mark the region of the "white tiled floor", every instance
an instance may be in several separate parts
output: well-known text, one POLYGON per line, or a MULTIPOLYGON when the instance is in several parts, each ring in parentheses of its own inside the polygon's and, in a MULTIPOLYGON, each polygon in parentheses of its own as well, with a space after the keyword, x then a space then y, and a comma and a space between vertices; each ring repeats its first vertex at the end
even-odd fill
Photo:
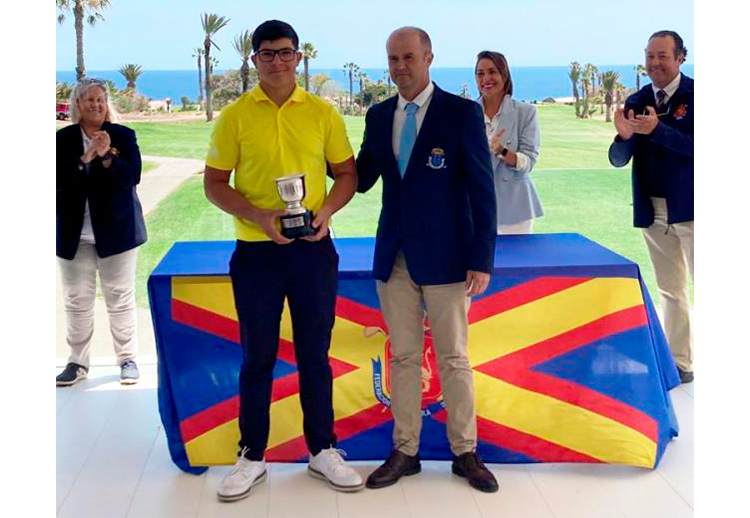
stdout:
MULTIPOLYGON (((218 482, 232 467, 214 467, 201 476, 186 475, 172 464, 158 414, 155 365, 141 365, 143 380, 136 386, 120 387, 116 367, 93 367, 88 379, 70 388, 57 388, 57 513, 59 517, 94 518, 127 517, 181 518, 186 517, 323 517, 380 518, 421 517, 588 518, 635 517, 693 517, 693 385, 681 386, 671 392, 682 434, 669 445, 658 469, 653 471, 624 466, 573 464, 490 465, 500 483, 500 491, 490 495, 471 490, 464 480, 451 475, 449 462, 423 462, 422 474, 405 478, 392 487, 349 494, 331 491, 324 483, 307 475, 305 464, 271 464, 269 481, 256 487, 248 499, 230 504, 217 502, 215 491, 218 482)), ((352 463, 364 477, 377 466, 376 462, 352 463)))

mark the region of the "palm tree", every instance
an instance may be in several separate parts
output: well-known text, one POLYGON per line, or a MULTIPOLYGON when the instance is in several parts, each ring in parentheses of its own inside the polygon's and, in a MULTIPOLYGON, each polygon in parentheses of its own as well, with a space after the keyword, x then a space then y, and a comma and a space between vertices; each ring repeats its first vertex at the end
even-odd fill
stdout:
POLYGON ((589 90, 590 80, 589 76, 583 74, 581 77, 581 81, 582 103, 582 107, 580 117, 586 119, 589 115, 589 90))
POLYGON ((329 80, 329 77, 325 74, 317 74, 311 77, 313 92, 314 94, 319 96, 323 94, 323 89, 325 85, 329 80))
POLYGON ((212 63, 210 55, 210 51, 212 46, 220 49, 213 40, 214 35, 230 21, 227 18, 213 14, 204 13, 201 19, 203 30, 205 34, 204 43, 205 69, 205 86, 206 108, 206 117, 209 122, 213 119, 212 98, 212 80, 211 75, 212 63))
MULTIPOLYGON (((219 61, 216 57, 211 56, 207 62, 204 62, 204 67, 208 69, 211 77, 212 93, 213 95, 213 86, 217 79, 215 73, 214 75, 214 70, 218 67, 219 61)), ((212 102, 212 110, 213 108, 213 100, 212 102)), ((205 83, 204 86, 205 88, 205 83)))
POLYGON ((118 70, 123 75, 127 82, 126 89, 135 89, 136 83, 137 78, 141 75, 143 71, 141 65, 131 64, 126 64, 118 70))
POLYGON ((232 44, 242 59, 242 65, 240 69, 242 80, 242 92, 245 93, 249 87, 249 74, 250 70, 249 63, 250 56, 252 52, 252 43, 253 33, 247 30, 236 36, 232 44))
POLYGON ((59 12, 57 19, 58 23, 62 24, 66 17, 66 12, 72 12, 74 17, 74 25, 76 36, 76 56, 77 61, 76 72, 76 78, 78 82, 85 77, 85 69, 83 55, 83 26, 84 16, 89 25, 94 26, 97 21, 105 20, 100 11, 109 6, 110 0, 56 0, 56 6, 59 12))
POLYGON ((360 107, 360 114, 362 114, 364 107, 364 97, 365 85, 367 81, 367 75, 364 71, 360 69, 357 74, 359 81, 359 85, 360 107))
POLYGON ((309 91, 309 60, 317 58, 318 52, 311 43, 304 43, 301 45, 301 49, 303 56, 304 69, 305 89, 307 91, 309 91))
POLYGON ((627 88, 625 85, 618 81, 615 87, 616 97, 616 104, 617 110, 621 108, 626 96, 627 88))
POLYGON ((72 93, 73 85, 65 81, 61 82, 57 81, 56 84, 56 99, 59 101, 67 101, 70 97, 72 93))
POLYGON ((597 84, 597 80, 599 75, 598 68, 594 65, 589 63, 586 67, 589 71, 591 78, 591 84, 592 96, 597 95, 598 91, 597 84))
POLYGON ((353 82, 354 76, 358 73, 359 69, 358 65, 352 62, 344 64, 344 71, 348 74, 349 84, 349 106, 351 106, 353 98, 353 82))
POLYGON ((605 92, 604 98, 606 106, 606 121, 611 123, 611 108, 613 101, 615 89, 618 83, 620 75, 616 71, 610 70, 603 73, 602 78, 602 85, 605 92))
POLYGON ((109 91, 109 97, 113 97, 118 93, 118 89, 114 81, 109 79, 105 79, 104 81, 106 84, 109 91))
POLYGON ((199 95, 198 102, 200 107, 203 108, 203 94, 204 88, 202 76, 202 58, 204 51, 202 47, 198 47, 194 49, 194 53, 191 57, 197 57, 197 64, 199 79, 199 95))
POLYGON ((390 75, 389 70, 385 70, 385 76, 387 79, 387 90, 388 96, 390 99, 391 95, 392 83, 390 75))
POLYGON ((576 117, 581 117, 581 110, 579 94, 578 87, 578 83, 581 78, 581 70, 579 62, 571 62, 568 75, 572 83, 573 91, 573 95, 575 99, 575 103, 576 117))
POLYGON ((645 66, 641 64, 639 64, 633 67, 633 68, 636 74, 636 91, 640 91, 640 78, 641 76, 645 77, 647 76, 647 72, 645 66))
POLYGON ((589 116, 591 96, 593 98, 593 88, 595 84, 597 76, 597 67, 590 63, 589 63, 584 66, 581 79, 582 89, 584 96, 583 108, 581 118, 588 118, 589 116))

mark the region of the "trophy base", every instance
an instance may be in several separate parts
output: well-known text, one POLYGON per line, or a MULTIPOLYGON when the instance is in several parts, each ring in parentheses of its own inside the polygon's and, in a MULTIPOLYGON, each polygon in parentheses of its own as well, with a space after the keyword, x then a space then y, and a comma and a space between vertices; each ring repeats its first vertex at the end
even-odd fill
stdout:
POLYGON ((315 230, 312 228, 311 224, 313 220, 313 214, 310 210, 300 214, 280 216, 281 230, 281 234, 288 239, 294 239, 315 234, 315 230))

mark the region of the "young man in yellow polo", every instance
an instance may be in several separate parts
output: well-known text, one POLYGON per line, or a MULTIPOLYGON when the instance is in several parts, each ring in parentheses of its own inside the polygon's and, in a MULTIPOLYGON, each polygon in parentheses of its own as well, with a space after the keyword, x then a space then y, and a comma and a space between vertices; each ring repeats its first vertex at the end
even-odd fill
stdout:
POLYGON ((293 329, 305 438, 310 454, 309 474, 327 481, 334 490, 357 491, 365 485, 357 472, 346 466, 337 448, 333 430, 332 375, 328 359, 337 288, 338 257, 328 232, 328 219, 351 199, 357 187, 356 167, 341 115, 328 103, 296 86, 295 70, 301 59, 296 31, 286 22, 271 20, 260 25, 253 33, 253 62, 258 71, 259 85, 222 110, 216 123, 206 161, 204 188, 209 201, 234 216, 237 240, 229 267, 239 322, 244 358, 239 377, 239 402, 240 452, 234 470, 219 483, 218 498, 229 502, 247 497, 252 486, 266 479, 264 455, 269 435, 269 413, 274 367, 278 350, 280 322, 284 300, 288 300, 293 329), (306 193, 304 205, 313 212, 312 235, 291 240, 281 235, 279 218, 287 212, 278 192, 276 178, 304 173, 306 193), (335 179, 331 190, 326 196, 326 161, 330 164, 335 179), (228 183, 233 170, 235 174, 233 187, 228 183))

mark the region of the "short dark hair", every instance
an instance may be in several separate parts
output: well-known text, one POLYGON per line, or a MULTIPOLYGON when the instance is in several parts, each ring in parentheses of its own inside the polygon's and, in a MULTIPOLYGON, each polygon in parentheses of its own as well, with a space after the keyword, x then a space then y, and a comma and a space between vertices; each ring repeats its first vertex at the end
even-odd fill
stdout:
POLYGON ((475 71, 475 75, 480 60, 485 59, 491 60, 505 81, 505 90, 504 95, 506 94, 512 96, 513 90, 513 83, 508 63, 506 58, 502 53, 485 50, 478 53, 476 60, 475 71))
POLYGON ((672 37, 675 44, 674 49, 675 58, 678 58, 679 54, 683 54, 683 58, 687 58, 688 51, 684 44, 683 40, 676 31, 665 30, 654 32, 654 34, 649 38, 649 41, 654 38, 661 37, 672 37))
POLYGON ((290 38, 295 50, 299 50, 299 39, 297 34, 291 25, 285 22, 277 20, 268 20, 258 26, 253 33, 252 40, 253 51, 256 52, 259 50, 260 46, 263 41, 274 41, 283 38, 290 38))

